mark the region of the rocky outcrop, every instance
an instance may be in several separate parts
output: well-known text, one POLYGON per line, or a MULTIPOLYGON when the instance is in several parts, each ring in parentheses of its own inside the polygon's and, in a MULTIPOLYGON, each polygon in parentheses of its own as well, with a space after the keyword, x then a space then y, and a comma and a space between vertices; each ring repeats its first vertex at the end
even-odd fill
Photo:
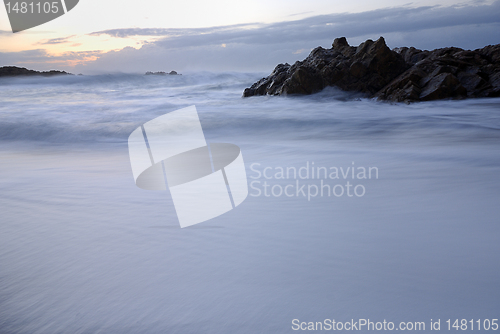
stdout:
POLYGON ((361 92, 376 99, 403 102, 423 101, 449 98, 488 97, 500 96, 500 44, 472 51, 452 47, 428 51, 405 47, 389 50, 382 36, 376 41, 368 40, 357 47, 349 46, 345 37, 335 39, 331 49, 316 47, 304 61, 298 61, 293 65, 279 64, 269 76, 260 80, 245 90, 243 96, 264 95, 310 94, 321 90, 327 86, 335 86, 343 90, 361 92))
POLYGON ((166 75, 166 72, 161 71, 157 72, 148 71, 144 74, 147 75, 166 75))
POLYGON ((73 75, 70 73, 68 73, 64 71, 59 71, 53 70, 41 72, 39 71, 31 70, 24 68, 12 66, 3 66, 5 67, 0 67, 0 77, 24 76, 42 76, 49 77, 47 76, 66 75, 73 75))
MULTIPOLYGON (((167 73, 162 71, 157 72, 153 72, 149 71, 144 74, 146 75, 166 75, 168 74, 167 73)), ((175 71, 171 71, 170 73, 169 71, 168 75, 179 75, 181 74, 179 74, 175 71)))

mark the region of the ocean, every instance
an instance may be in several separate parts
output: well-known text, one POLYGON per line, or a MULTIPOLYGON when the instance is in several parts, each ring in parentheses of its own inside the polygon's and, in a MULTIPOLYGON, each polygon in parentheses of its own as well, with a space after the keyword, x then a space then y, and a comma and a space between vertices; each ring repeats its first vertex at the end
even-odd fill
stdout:
POLYGON ((202 72, 171 76, 150 76, 127 74, 41 78, 0 78, 0 333, 185 333, 293 333, 311 327, 328 331, 328 325, 370 321, 376 326, 384 321, 415 330, 425 333, 438 321, 442 331, 465 318, 468 327, 496 323, 500 312, 500 204, 500 98, 396 104, 379 102, 331 88, 310 96, 242 98, 242 91, 266 73, 216 73, 202 72), (249 195, 243 203, 226 214, 181 230, 169 191, 146 191, 135 186, 126 144, 131 131, 153 118, 195 104, 208 143, 231 143, 240 146, 249 183, 249 195))

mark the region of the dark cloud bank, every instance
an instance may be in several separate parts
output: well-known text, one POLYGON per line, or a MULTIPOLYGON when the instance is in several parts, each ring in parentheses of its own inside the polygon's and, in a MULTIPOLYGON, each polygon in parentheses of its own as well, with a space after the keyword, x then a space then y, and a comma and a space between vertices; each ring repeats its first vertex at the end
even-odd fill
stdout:
MULTIPOLYGON (((144 45, 139 49, 129 48, 101 54, 97 60, 76 68, 76 72, 144 72, 148 70, 215 70, 270 71, 277 63, 286 62, 290 63, 305 58, 311 49, 317 46, 330 47, 334 37, 346 36, 351 45, 356 45, 369 38, 374 40, 383 35, 390 47, 413 46, 423 49, 431 49, 450 46, 473 49, 500 42, 500 0, 490 5, 481 4, 446 7, 427 6, 414 8, 408 7, 398 7, 351 14, 347 13, 317 16, 299 20, 267 24, 250 24, 194 29, 159 29, 145 28, 114 29, 91 33, 90 35, 107 35, 118 38, 155 36, 158 40, 144 45)), ((18 64, 32 56, 31 63, 43 62, 43 51, 25 51, 21 56, 6 53, 0 54, 0 64, 12 64, 12 59, 19 59, 18 64)), ((78 59, 78 53, 70 53, 52 60, 78 59)), ((65 38, 52 40, 58 43, 65 38)))

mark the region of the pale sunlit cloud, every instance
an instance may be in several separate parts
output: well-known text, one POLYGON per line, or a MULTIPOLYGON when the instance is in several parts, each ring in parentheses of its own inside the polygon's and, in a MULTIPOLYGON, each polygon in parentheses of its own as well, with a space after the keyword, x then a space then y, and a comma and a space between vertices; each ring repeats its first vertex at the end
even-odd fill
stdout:
POLYGON ((58 38, 49 39, 36 43, 39 45, 47 45, 58 44, 69 43, 71 42, 70 39, 76 36, 74 35, 71 36, 58 38))

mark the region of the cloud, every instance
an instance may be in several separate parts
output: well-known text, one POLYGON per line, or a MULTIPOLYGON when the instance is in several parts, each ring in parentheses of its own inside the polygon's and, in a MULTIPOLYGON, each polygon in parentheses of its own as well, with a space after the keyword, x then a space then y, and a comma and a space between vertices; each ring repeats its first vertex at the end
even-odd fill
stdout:
POLYGON ((270 71, 277 63, 287 62, 291 63, 304 58, 308 51, 319 45, 329 49, 335 37, 346 36, 352 45, 357 45, 368 38, 375 39, 383 35, 390 47, 413 46, 423 49, 431 49, 448 46, 455 46, 470 49, 479 48, 489 44, 500 43, 498 32, 500 28, 500 0, 490 5, 481 4, 446 7, 428 6, 414 8, 407 6, 382 9, 358 13, 349 13, 315 16, 303 19, 269 24, 255 24, 197 29, 116 29, 97 32, 93 34, 106 34, 123 38, 134 36, 155 36, 156 40, 144 45, 139 49, 129 48, 104 54, 93 64, 86 65, 86 69, 99 68, 114 71, 181 70, 259 70, 270 71))
POLYGON ((307 12, 302 12, 288 15, 288 17, 298 16, 308 14, 313 13, 313 11, 305 11, 307 12))
MULTIPOLYGON (((500 44, 500 0, 490 4, 480 3, 448 7, 432 6, 415 7, 405 6, 381 9, 357 13, 347 13, 315 16, 303 19, 267 24, 256 23, 203 28, 183 29, 155 28, 137 28, 115 29, 93 32, 91 36, 107 35, 116 38, 128 38, 142 36, 149 41, 137 49, 128 47, 121 50, 90 55, 84 54, 81 59, 72 63, 77 64, 75 71, 87 73, 109 71, 136 72, 182 70, 218 70, 269 71, 277 64, 287 62, 292 63, 305 57, 308 51, 317 46, 330 47, 334 37, 346 36, 351 45, 357 45, 367 39, 376 39, 383 35, 390 47, 407 46, 414 46, 421 49, 431 49, 448 46, 455 46, 467 49, 479 48, 489 44, 500 44)), ((79 53, 67 53, 58 59, 77 58, 79 53)), ((41 59, 39 55, 33 54, 37 61, 41 59)), ((7 55, 0 53, 0 61, 7 55)))
POLYGON ((36 44, 43 45, 50 45, 57 44, 70 43, 69 39, 75 36, 76 35, 74 35, 66 37, 49 39, 38 43, 36 44))
POLYGON ((108 36, 119 38, 124 38, 140 36, 159 36, 166 37, 183 36, 192 35, 209 34, 222 31, 227 31, 250 28, 257 24, 236 24, 238 25, 220 26, 201 28, 184 28, 180 29, 172 28, 132 28, 112 29, 95 32, 88 34, 91 36, 110 35, 108 36))
POLYGON ((307 50, 304 49, 301 49, 294 51, 293 54, 300 54, 304 52, 305 51, 307 50))
POLYGON ((3 66, 16 66, 27 67, 31 69, 40 70, 60 69, 69 70, 78 63, 95 61, 103 53, 100 51, 66 52, 57 56, 49 54, 45 49, 36 49, 34 50, 29 50, 17 52, 0 52, 0 63, 3 66))
MULTIPOLYGON (((492 5, 440 7, 436 6, 429 6, 413 8, 409 7, 398 7, 381 9, 358 13, 350 13, 315 16, 295 21, 288 21, 270 24, 258 24, 192 29, 142 29, 138 28, 109 30, 92 33, 91 35, 107 34, 111 36, 124 38, 143 35, 164 37, 155 44, 168 48, 183 48, 234 43, 252 45, 272 44, 273 45, 324 40, 330 40, 340 36, 353 37, 369 35, 380 35, 393 33, 408 34, 431 29, 446 29, 458 27, 496 24, 500 23, 500 1, 496 1, 492 5)), ((470 40, 455 41, 465 47, 471 44, 470 40)), ((487 35, 493 39, 498 35, 495 31, 490 31, 487 35)))
POLYGON ((29 50, 17 52, 0 52, 0 62, 3 66, 21 64, 25 64, 38 61, 42 62, 46 60, 49 56, 45 50, 41 49, 37 49, 33 50, 29 50))

